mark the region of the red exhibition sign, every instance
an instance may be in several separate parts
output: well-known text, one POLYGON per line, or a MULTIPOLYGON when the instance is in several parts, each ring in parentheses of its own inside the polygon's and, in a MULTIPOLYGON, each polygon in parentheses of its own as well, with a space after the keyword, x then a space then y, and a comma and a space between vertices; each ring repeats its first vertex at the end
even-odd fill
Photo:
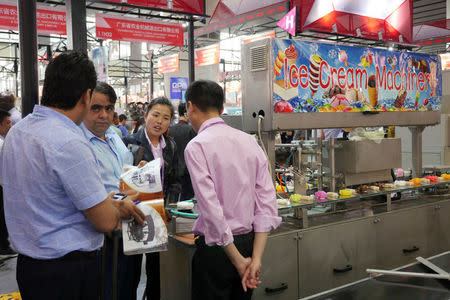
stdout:
POLYGON ((204 13, 204 0, 124 0, 126 1, 118 0, 98 0, 95 2, 109 2, 122 3, 126 4, 152 8, 163 9, 194 14, 203 15, 204 13))
POLYGON ((179 71, 179 56, 178 54, 174 54, 174 55, 163 57, 158 60, 158 73, 162 74, 166 73, 175 72, 179 71))
POLYGON ((183 27, 178 23, 171 23, 167 22, 163 23, 134 18, 116 17, 112 17, 98 13, 96 15, 96 34, 97 38, 136 42, 143 42, 166 45, 177 46, 183 46, 184 40, 183 27))
POLYGON ((201 48, 195 50, 195 67, 203 66, 208 65, 214 64, 218 64, 220 60, 220 44, 215 44, 213 45, 201 48))
MULTIPOLYGON (((37 6, 37 31, 40 33, 66 35, 66 15, 65 10, 61 8, 57 8, 46 6, 37 6)), ((4 1, 0 1, 0 29, 11 30, 18 30, 18 11, 16 3, 4 1)))

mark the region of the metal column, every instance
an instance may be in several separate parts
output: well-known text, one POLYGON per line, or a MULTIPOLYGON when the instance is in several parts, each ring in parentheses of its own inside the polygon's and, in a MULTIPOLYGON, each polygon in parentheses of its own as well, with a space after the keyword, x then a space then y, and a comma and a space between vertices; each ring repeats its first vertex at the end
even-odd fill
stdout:
POLYGON ((194 46, 195 48, 194 41, 194 21, 191 17, 189 21, 188 32, 188 51, 189 71, 189 82, 190 84, 195 81, 195 61, 194 46))
POLYGON ((36 1, 22 0, 18 0, 19 26, 20 51, 21 75, 22 116, 24 117, 32 112, 35 104, 38 104, 38 69, 37 46, 36 1))
POLYGON ((153 75, 154 64, 152 58, 150 61, 150 100, 153 99, 154 89, 154 73, 153 75))
POLYGON ((19 89, 18 84, 19 86, 18 77, 18 69, 19 71, 18 63, 19 65, 18 56, 18 51, 19 45, 17 44, 14 45, 15 58, 14 63, 14 67, 15 85, 15 95, 17 98, 19 93, 19 89))
POLYGON ((86 0, 66 0, 66 9, 67 43, 67 49, 74 50, 78 50, 82 52, 87 54, 87 39, 86 16, 86 0))
POLYGON ((415 127, 409 127, 410 130, 412 135, 412 159, 413 171, 414 177, 421 177, 423 172, 422 171, 422 134, 425 127, 423 126, 417 126, 415 127))

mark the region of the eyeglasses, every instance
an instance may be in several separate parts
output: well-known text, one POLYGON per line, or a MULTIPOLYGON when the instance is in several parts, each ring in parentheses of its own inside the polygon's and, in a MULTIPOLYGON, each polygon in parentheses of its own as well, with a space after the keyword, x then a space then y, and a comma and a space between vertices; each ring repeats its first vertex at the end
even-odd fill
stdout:
POLYGON ((90 110, 95 113, 98 113, 104 109, 106 112, 107 113, 115 112, 114 111, 114 105, 112 105, 104 106, 95 104, 91 106, 90 110))

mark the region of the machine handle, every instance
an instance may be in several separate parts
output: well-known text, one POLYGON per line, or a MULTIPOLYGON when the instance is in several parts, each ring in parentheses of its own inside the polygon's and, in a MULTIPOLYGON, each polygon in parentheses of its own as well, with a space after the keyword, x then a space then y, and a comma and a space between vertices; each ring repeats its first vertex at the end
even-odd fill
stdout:
POLYGON ((407 249, 403 249, 403 253, 412 253, 420 250, 421 249, 415 246, 412 247, 414 248, 407 249))
POLYGON ((363 113, 362 111, 363 115, 368 115, 379 114, 379 111, 363 111, 363 113))
POLYGON ((352 265, 348 265, 343 268, 342 269, 338 268, 333 268, 333 272, 336 273, 342 273, 347 272, 352 270, 352 265))
POLYGON ((276 288, 265 288, 265 292, 268 294, 276 293, 286 290, 288 288, 288 284, 286 283, 281 283, 281 286, 276 288))

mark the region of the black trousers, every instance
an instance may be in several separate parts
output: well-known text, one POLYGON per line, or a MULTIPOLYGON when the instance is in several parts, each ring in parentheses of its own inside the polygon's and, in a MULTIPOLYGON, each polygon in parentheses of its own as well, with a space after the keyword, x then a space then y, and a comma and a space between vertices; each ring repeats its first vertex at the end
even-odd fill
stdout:
POLYGON ((88 256, 82 255, 78 252, 71 252, 70 254, 58 259, 46 260, 40 260, 19 254, 17 262, 17 270, 16 277, 21 295, 22 299, 26 300, 30 299, 35 300, 62 300, 99 300, 100 278, 100 269, 96 252, 88 256))
MULTIPOLYGON (((252 289, 244 293, 241 283, 241 279, 236 269, 229 259, 222 247, 218 246, 206 246, 203 235, 196 239, 196 244, 197 248, 194 254, 192 264, 192 300, 230 300, 251 299, 252 293, 252 289)), ((234 243, 241 254, 245 257, 252 257, 254 234, 252 231, 251 233, 240 235, 234 235, 234 243)))
POLYGON ((160 300, 161 296, 160 289, 160 255, 158 251, 154 253, 146 253, 146 274, 147 278, 146 287, 146 296, 148 300, 160 300))
MULTIPOLYGON (((123 253, 123 242, 122 238, 119 238, 118 247, 118 255, 117 259, 118 265, 118 272, 117 276, 118 280, 117 284, 118 292, 118 300, 137 300, 137 289, 140 281, 142 261, 142 255, 132 255, 128 256, 123 253)), ((105 280, 106 286, 105 297, 107 300, 112 299, 112 274, 113 254, 114 248, 113 241, 110 237, 105 237, 105 243, 104 243, 106 259, 105 272, 105 280)))
POLYGON ((4 249, 9 247, 8 234, 7 228, 6 226, 4 210, 3 190, 1 186, 0 187, 0 249, 4 249))

